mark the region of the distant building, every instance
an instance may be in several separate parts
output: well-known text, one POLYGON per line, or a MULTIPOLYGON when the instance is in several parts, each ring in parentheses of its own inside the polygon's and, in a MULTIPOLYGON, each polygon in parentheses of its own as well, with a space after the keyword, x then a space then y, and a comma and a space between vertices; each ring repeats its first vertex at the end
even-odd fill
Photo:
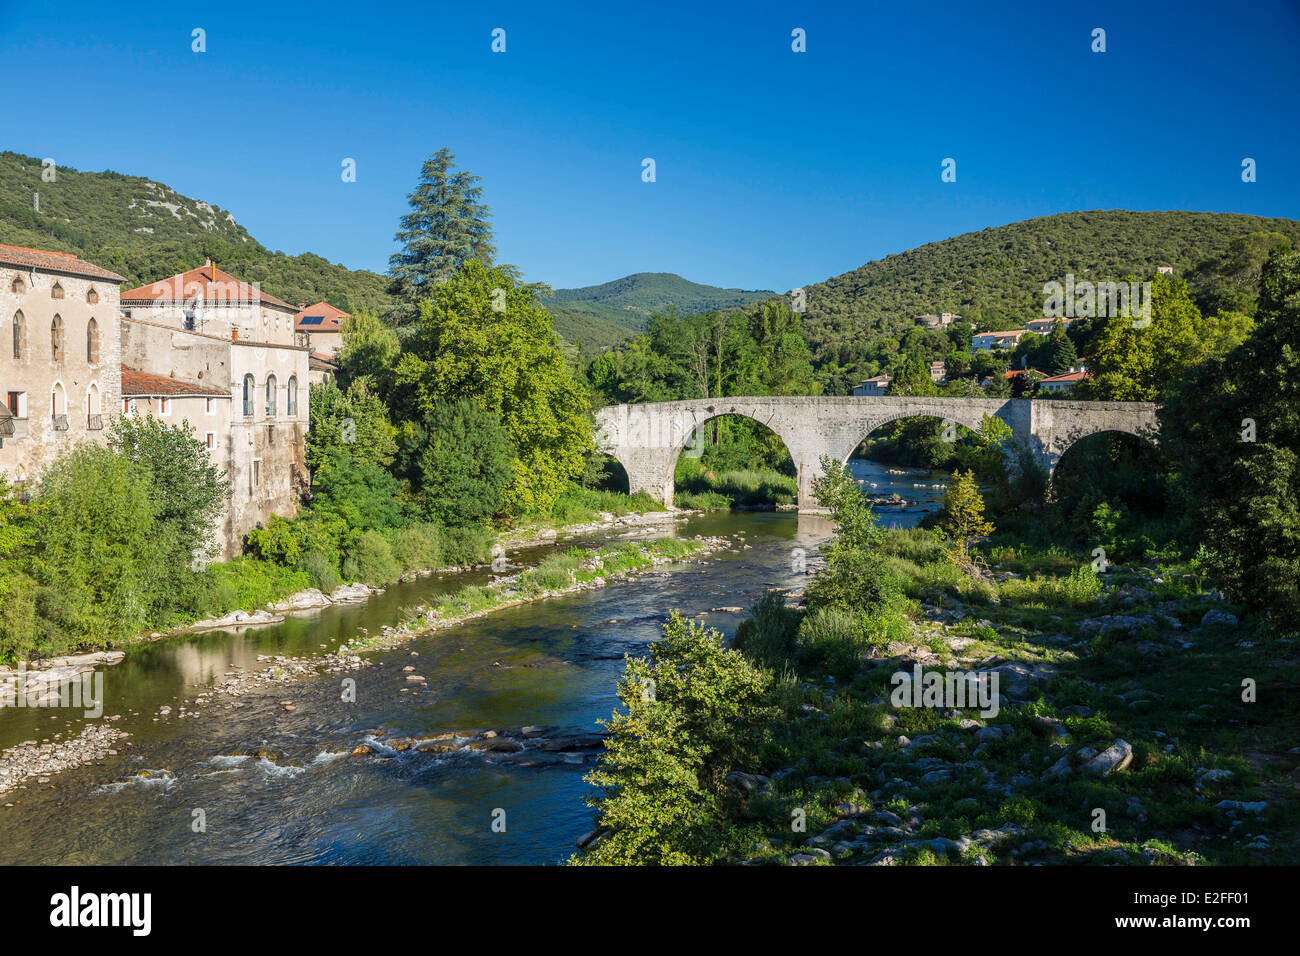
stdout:
POLYGON ((64 450, 85 439, 103 443, 106 420, 120 400, 121 377, 118 291, 122 276, 69 254, 0 244, 0 473, 16 484, 32 481, 64 450))
POLYGON ((999 348, 1013 348, 1027 332, 1027 328, 1007 331, 975 333, 972 337, 972 351, 989 351, 999 348))
POLYGON ((295 322, 296 331, 307 336, 307 342, 315 352, 323 353, 333 360, 337 356, 342 346, 342 323, 351 315, 323 300, 311 306, 305 306, 300 302, 295 322))
POLYGON ((853 389, 853 396, 863 396, 876 397, 885 395, 891 380, 890 375, 881 375, 866 379, 853 389))
POLYGON ((1169 266, 1160 266, 1156 268, 1158 274, 1167 275, 1173 275, 1173 267, 1169 266))
POLYGON ((321 384, 335 376, 339 370, 340 366, 333 356, 327 353, 313 351, 309 358, 309 384, 314 385, 321 384))
POLYGON ((932 314, 919 315, 914 317, 916 324, 924 326, 928 328, 945 328, 952 325, 956 321, 960 319, 960 315, 949 313, 942 313, 938 315, 932 314))
POLYGON ((1047 377, 1041 380, 1039 384, 1040 391, 1057 393, 1070 391, 1080 382, 1093 374, 1082 366, 1078 367, 1071 367, 1067 373, 1047 377))
POLYGON ((1031 320, 1026 323, 1026 330, 1040 335, 1049 335, 1052 331, 1056 323, 1061 322, 1068 329, 1069 325, 1075 320, 1071 318, 1059 317, 1051 318, 1038 318, 1031 320))
POLYGON ((936 384, 942 382, 946 376, 946 363, 943 361, 935 361, 930 363, 929 368, 929 373, 932 380, 936 384))

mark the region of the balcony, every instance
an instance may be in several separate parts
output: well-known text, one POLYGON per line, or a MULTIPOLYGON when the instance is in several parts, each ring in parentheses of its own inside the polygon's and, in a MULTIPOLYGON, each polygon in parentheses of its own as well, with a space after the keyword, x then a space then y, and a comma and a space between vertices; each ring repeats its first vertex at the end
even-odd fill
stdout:
POLYGON ((69 430, 69 419, 67 414, 57 414, 52 416, 53 430, 61 432, 69 430))
POLYGON ((98 431, 102 430, 104 426, 102 414, 88 414, 87 427, 89 431, 98 431))

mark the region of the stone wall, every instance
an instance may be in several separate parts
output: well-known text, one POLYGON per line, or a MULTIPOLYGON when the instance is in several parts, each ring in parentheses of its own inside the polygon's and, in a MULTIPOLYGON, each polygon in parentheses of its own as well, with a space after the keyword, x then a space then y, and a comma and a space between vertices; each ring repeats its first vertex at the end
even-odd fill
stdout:
POLYGON ((9 392, 19 392, 23 415, 15 423, 16 435, 4 438, 0 453, 0 471, 11 481, 33 481, 64 450, 83 440, 104 442, 106 433, 99 426, 120 410, 121 363, 118 327, 118 286, 111 281, 66 275, 40 269, 0 267, 0 402, 7 402, 9 392), (98 360, 92 363, 88 351, 88 329, 92 318, 98 331, 98 360), (63 342, 60 357, 55 357, 51 327, 56 315, 61 319, 63 342), (24 330, 15 359, 13 331, 17 315, 21 314, 24 330), (55 428, 55 414, 67 415, 67 429, 55 428), (21 280, 22 292, 15 291, 14 279, 21 280), (56 282, 63 297, 52 296, 56 282))

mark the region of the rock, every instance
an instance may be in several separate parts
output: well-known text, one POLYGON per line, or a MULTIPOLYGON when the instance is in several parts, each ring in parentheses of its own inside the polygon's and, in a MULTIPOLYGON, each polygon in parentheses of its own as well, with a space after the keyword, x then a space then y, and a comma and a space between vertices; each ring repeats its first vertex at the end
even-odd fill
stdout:
POLYGON ((1001 741, 1005 735, 1002 726, 985 726, 976 731, 975 740, 982 742, 990 742, 1001 741))
POLYGON ((891 866, 901 864, 904 858, 904 850, 900 847, 891 847, 884 850, 871 860, 868 865, 873 866, 891 866))
POLYGON ((769 785, 769 778, 759 775, 737 771, 733 771, 726 774, 725 781, 743 791, 748 793, 762 790, 769 785))
POLYGON ((290 595, 277 604, 269 605, 268 609, 275 612, 288 612, 305 610, 324 607, 333 603, 331 599, 315 588, 309 588, 290 595))
POLYGON ((367 745, 362 744, 357 746, 351 751, 351 755, 370 755, 375 753, 375 749, 367 745))
POLYGON ((928 772, 923 775, 920 782, 925 785, 935 785, 949 782, 951 779, 951 771, 943 769, 928 772))
POLYGON ((1214 808, 1230 815, 1234 815, 1238 812, 1257 814, 1261 813, 1269 806, 1266 801, 1247 802, 1232 800, 1222 800, 1214 808))
POLYGON ((1216 609, 1211 609, 1205 613, 1200 622, 1200 627, 1216 627, 1235 628, 1239 625, 1236 615, 1216 609))
POLYGON ((901 827, 903 822, 901 817, 891 811, 885 810, 878 810, 871 815, 873 819, 887 826, 894 827, 901 827))
POLYGON ((342 585, 330 593, 329 600, 334 603, 354 603, 368 600, 372 594, 377 593, 381 589, 373 589, 366 585, 358 583, 342 585))
POLYGON ((1046 770, 1041 776, 1041 780, 1046 781, 1067 777, 1073 773, 1073 769, 1070 764, 1068 757, 1062 756, 1054 765, 1046 770))
POLYGON ((1087 772, 1096 773, 1102 776, 1127 768, 1131 762, 1133 753, 1131 745, 1122 739, 1118 739, 1109 748, 1086 762, 1081 769, 1087 772))
POLYGON ((1230 780, 1234 777, 1234 773, 1230 770, 1224 769, 1203 769, 1198 772, 1198 776, 1196 786, 1199 790, 1204 784, 1220 783, 1230 780))

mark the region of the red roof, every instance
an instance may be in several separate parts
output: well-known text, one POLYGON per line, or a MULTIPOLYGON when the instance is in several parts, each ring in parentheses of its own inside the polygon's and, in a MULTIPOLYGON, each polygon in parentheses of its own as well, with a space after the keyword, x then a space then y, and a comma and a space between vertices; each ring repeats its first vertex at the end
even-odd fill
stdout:
POLYGON ((82 260, 71 254, 9 245, 0 244, 0 264, 31 267, 107 280, 116 283, 124 281, 123 277, 101 267, 82 260))
POLYGON ((1040 383, 1051 382, 1078 382, 1092 375, 1091 371, 1074 371, 1048 377, 1042 379, 1040 383))
POLYGON ((237 279, 208 262, 204 266, 143 286, 123 291, 120 298, 123 305, 142 302, 154 303, 173 302, 182 302, 201 293, 205 299, 214 299, 220 302, 261 302, 279 306, 292 311, 297 311, 294 307, 280 299, 237 279))
POLYGON ((230 397, 230 391, 219 387, 188 382, 164 376, 156 375, 135 370, 123 365, 121 393, 123 397, 166 396, 215 396, 230 397))
POLYGON ((345 312, 327 302, 322 301, 299 311, 296 317, 295 330, 309 332, 316 331, 335 332, 340 331, 342 319, 350 317, 350 313, 345 312))

